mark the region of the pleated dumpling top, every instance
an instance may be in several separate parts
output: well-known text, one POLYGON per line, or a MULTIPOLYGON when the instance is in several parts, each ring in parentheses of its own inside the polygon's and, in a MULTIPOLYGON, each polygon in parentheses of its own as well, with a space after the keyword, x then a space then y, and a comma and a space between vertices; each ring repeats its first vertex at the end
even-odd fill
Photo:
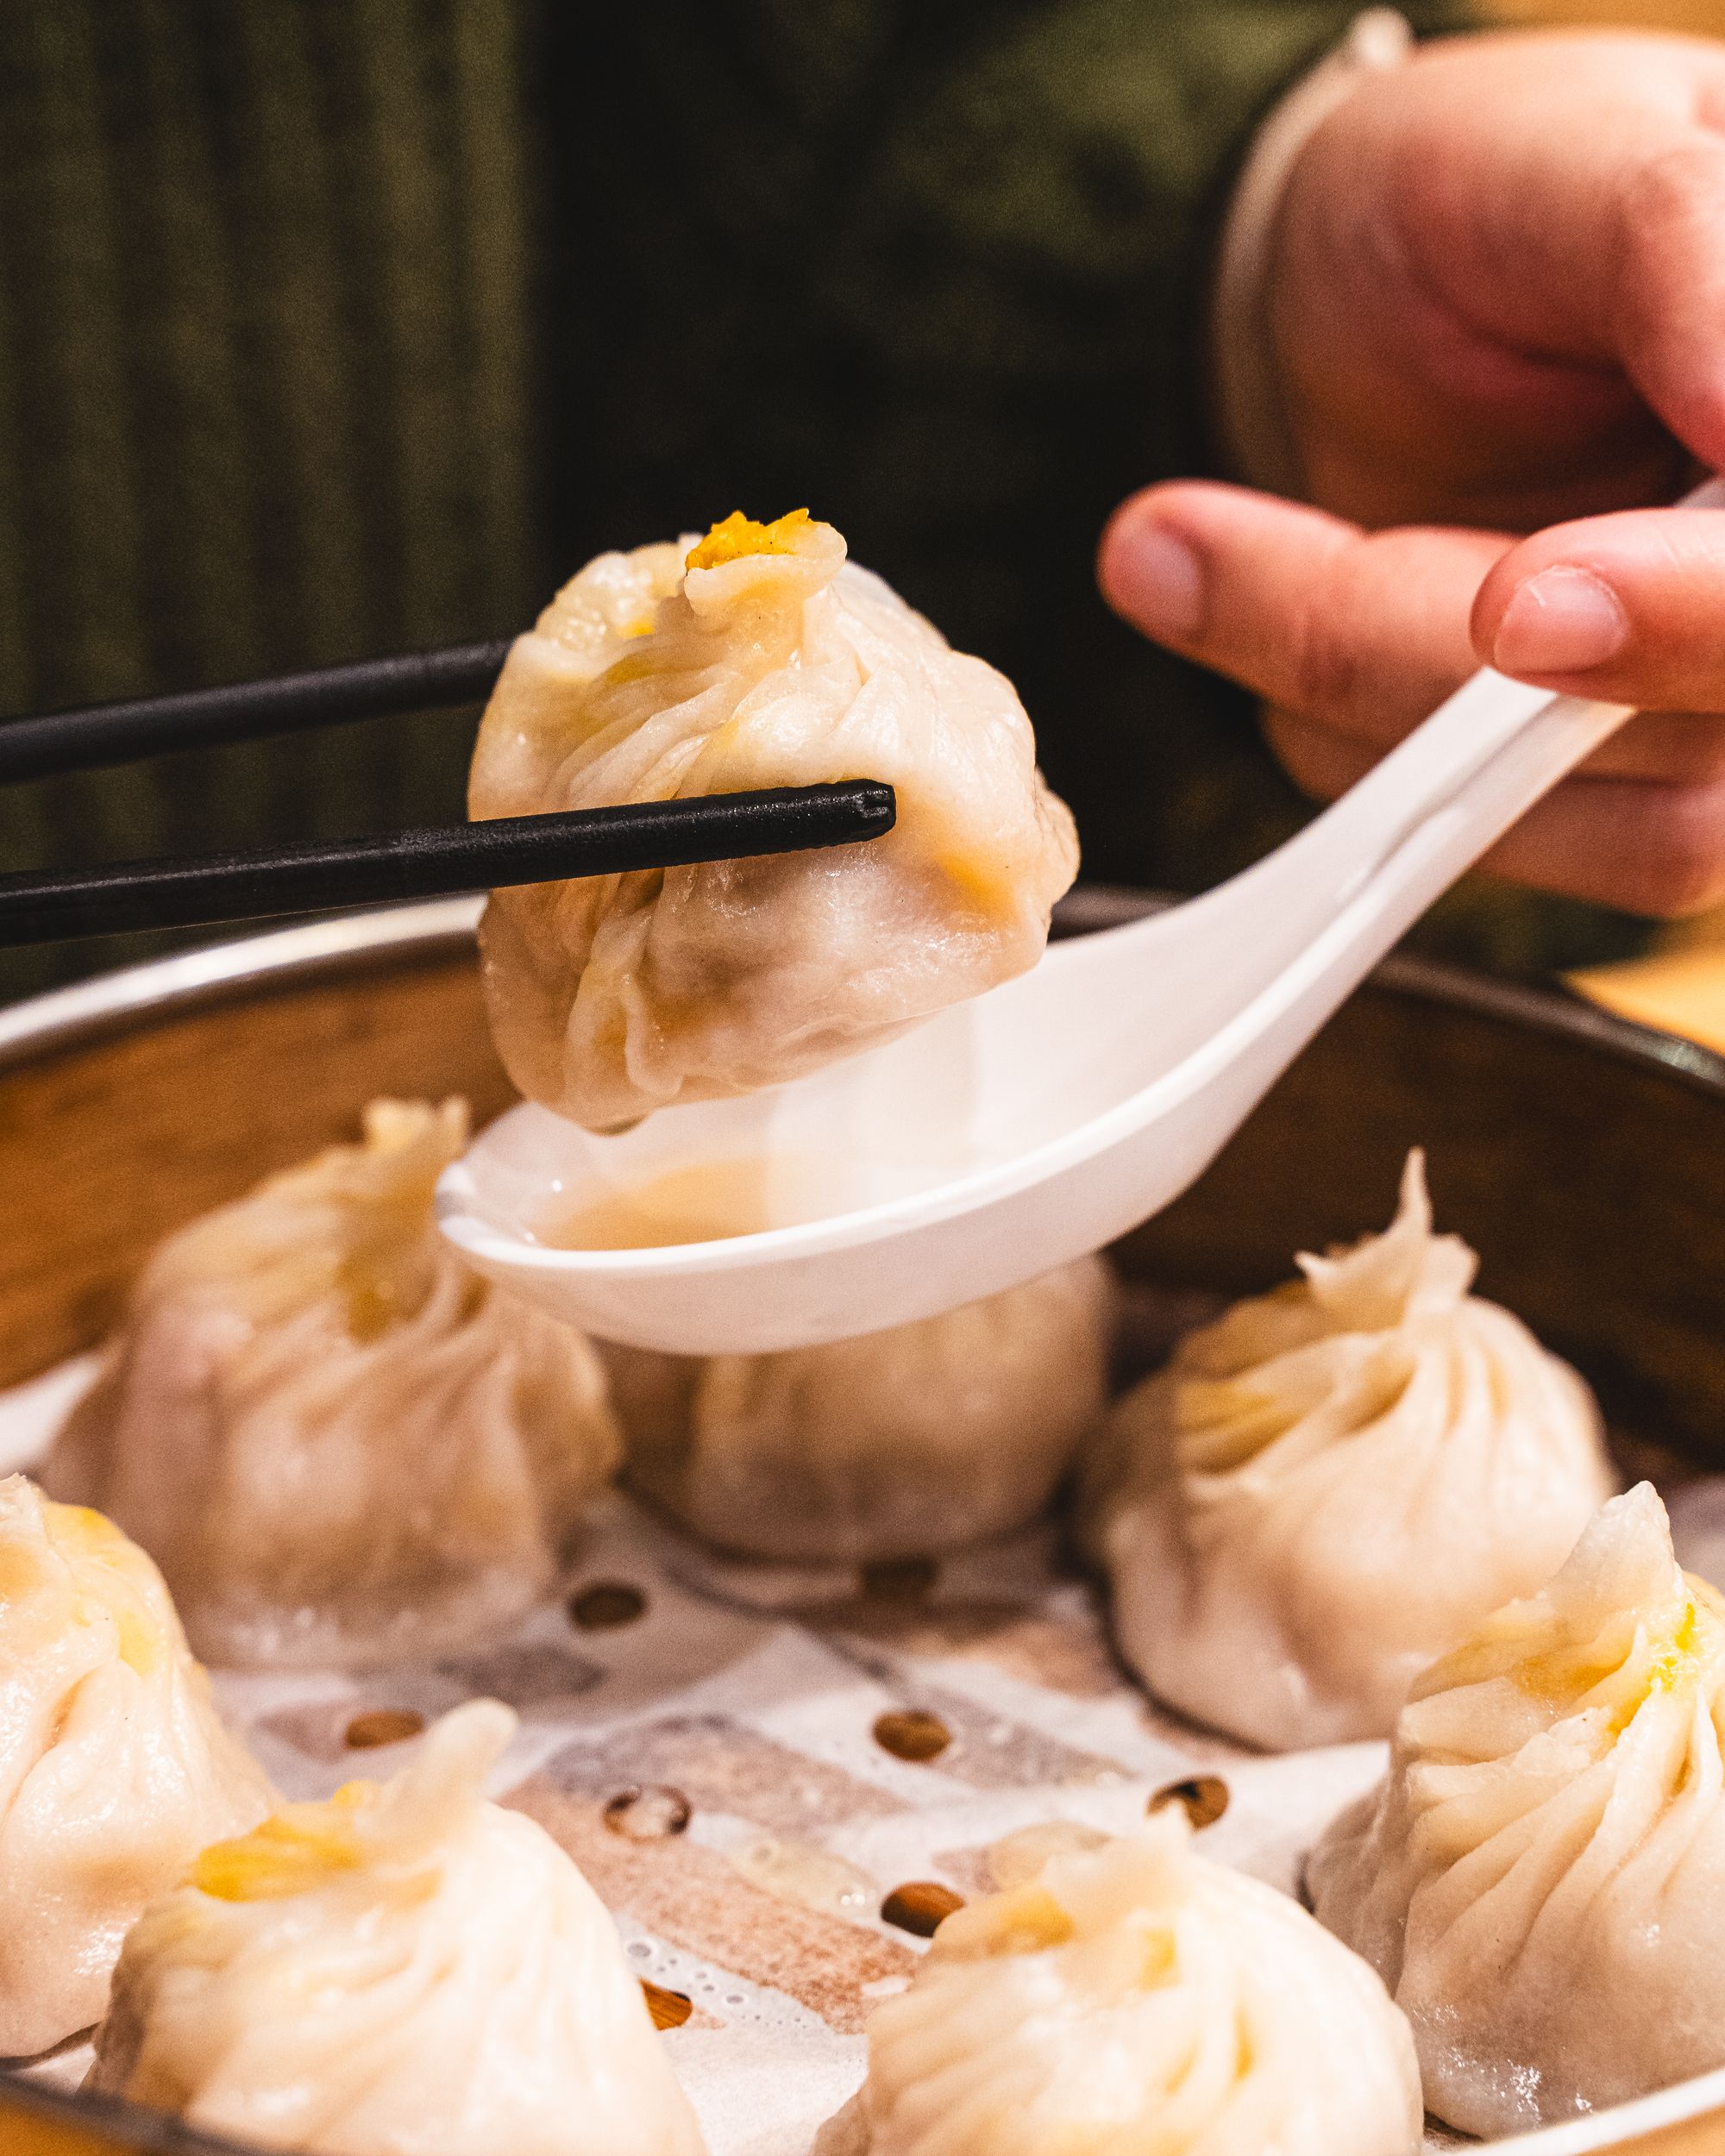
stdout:
POLYGON ((1010 682, 981 659, 957 653, 880 579, 849 562, 841 535, 800 511, 765 525, 734 514, 701 539, 600 555, 580 572, 514 647, 483 720, 471 769, 470 812, 482 818, 871 777, 896 789, 896 827, 868 844, 494 892, 480 929, 485 986, 493 1031, 510 1075, 524 1093, 586 1126, 614 1129, 670 1103, 737 1094, 807 1074, 1029 968, 1043 951, 1051 906, 1076 875, 1078 844, 1071 816, 1038 775, 1032 725, 1010 682))

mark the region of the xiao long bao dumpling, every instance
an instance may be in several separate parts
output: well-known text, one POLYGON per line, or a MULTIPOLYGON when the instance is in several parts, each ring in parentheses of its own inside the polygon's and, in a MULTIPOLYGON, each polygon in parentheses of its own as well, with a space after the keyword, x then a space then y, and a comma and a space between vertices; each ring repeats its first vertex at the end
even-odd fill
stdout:
POLYGON ((1121 1401, 1102 1438, 1088 1494, 1094 1536, 1111 1576, 1117 1639, 1152 1692, 1196 1720, 1278 1750, 1387 1735, 1414 1676, 1504 1601, 1537 1588, 1562 1561, 1598 1503, 1615 1488, 1591 1393, 1510 1313, 1468 1293, 1477 1260, 1458 1238, 1434 1235, 1419 1152, 1408 1159, 1391 1229, 1327 1257, 1301 1257, 1302 1281, 1237 1307, 1183 1342, 1169 1365, 1121 1401))
POLYGON ((127 1940, 89 2084, 251 2144, 342 2156, 698 2156, 704 2144, 607 1912, 570 1859, 534 1821, 484 1800, 483 1780, 511 1734, 515 1718, 496 1702, 460 1707, 431 1730, 413 1764, 389 1784, 348 1783, 329 1802, 290 1805, 244 1839, 206 1848, 186 1883, 148 1909, 127 1940))
POLYGON ((780 1354, 688 1358, 606 1346, 633 1484, 706 1539, 748 1555, 794 1561, 862 1563, 939 1551, 1009 1531, 1029 1520, 1046 1501, 1103 1407, 1115 1307, 1113 1278, 1105 1261, 1093 1257, 973 1305, 887 1332, 780 1354))
POLYGON ((877 578, 846 561, 841 535, 799 511, 764 526, 734 514, 702 539, 604 555, 587 564, 514 646, 480 730, 469 785, 471 814, 488 818, 869 777, 896 787, 897 828, 869 845, 494 892, 480 930, 484 978, 493 1030, 511 1078, 530 1097, 597 1131, 624 1125, 668 1103, 736 1094, 802 1075, 1029 968, 1043 951, 1052 902, 1072 883, 1079 857, 1072 817, 1038 774, 1032 726, 1009 682, 980 659, 959 654, 877 578))
POLYGON ((204 1674, 191 1658, 163 1581, 146 1555, 97 1513, 47 1501, 22 1475, 0 1481, 0 2057, 45 2051, 101 2017, 122 1938, 147 1902, 172 1885, 208 1840, 251 1827, 273 1800, 264 1774, 220 1725, 204 1674))
POLYGON ((1186 1815, 1176 1807, 1153 1816, 1138 1833, 1091 1852, 1052 1858, 1036 1879, 948 1916, 907 1991, 878 2007, 868 2024, 869 2074, 859 2096, 824 2129, 812 2156, 1091 2156, 1123 2149, 1185 2156, 1409 2156, 1421 2147, 1423 2118, 1419 2074, 1408 2025, 1371 1969, 1332 1939, 1289 1896, 1193 1853, 1186 1815))
POLYGON ((58 1438, 44 1477, 55 1493, 103 1505, 153 1553, 170 1581, 192 1642, 209 1661, 244 1665, 371 1662, 437 1651, 518 1615, 552 1586, 582 1505, 613 1470, 618 1448, 597 1354, 581 1334, 501 1294, 465 1267, 436 1232, 431 1208, 434 1182, 467 1140, 465 1106, 379 1101, 367 1113, 362 1144, 333 1148, 183 1230, 158 1249, 138 1284, 101 1376, 58 1438))
POLYGON ((1319 1918, 1377 1968, 1414 2024, 1430 2109, 1453 2126, 1484 2137, 1514 2133, 1628 2099, 1725 2063, 1725 1605, 1715 1589, 1677 1568, 1660 1500, 1645 1483, 1606 1504, 1546 1589, 1491 1615, 1458 1650, 1420 1677, 1398 1722, 1387 1779, 1333 1827, 1309 1861, 1308 1882, 1319 1918))

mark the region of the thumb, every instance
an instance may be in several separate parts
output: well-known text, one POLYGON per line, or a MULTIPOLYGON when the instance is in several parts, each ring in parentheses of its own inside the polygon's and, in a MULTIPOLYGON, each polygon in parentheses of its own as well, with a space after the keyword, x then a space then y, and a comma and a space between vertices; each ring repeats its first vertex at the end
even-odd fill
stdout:
POLYGON ((1468 623, 1481 580, 1513 542, 1497 533, 1411 527, 1373 533, 1306 506, 1214 482, 1177 482, 1152 487, 1128 500, 1113 516, 1101 540, 1097 570, 1102 592, 1114 610, 1156 641, 1229 677, 1271 703, 1379 745, 1396 739, 1476 669, 1468 623))

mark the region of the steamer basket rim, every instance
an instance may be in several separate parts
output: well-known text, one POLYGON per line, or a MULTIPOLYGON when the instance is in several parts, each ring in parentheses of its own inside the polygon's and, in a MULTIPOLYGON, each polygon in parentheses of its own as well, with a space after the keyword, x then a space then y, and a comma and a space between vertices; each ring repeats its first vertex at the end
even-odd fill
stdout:
MULTIPOLYGON (((0 1074, 129 1028, 191 1009, 290 988, 302 981, 396 964, 433 964, 472 950, 484 899, 476 895, 394 906, 264 931, 102 974, 0 1009, 0 1074)), ((1528 1027, 1678 1079, 1716 1097, 1725 1098, 1725 1057, 1684 1039, 1610 1014, 1567 990, 1535 987, 1415 956, 1396 954, 1373 971, 1371 985, 1507 1024, 1528 1027)), ((1056 936, 1087 933, 1122 924, 1178 901, 1175 894, 1096 883, 1079 886, 1055 908, 1056 936)))

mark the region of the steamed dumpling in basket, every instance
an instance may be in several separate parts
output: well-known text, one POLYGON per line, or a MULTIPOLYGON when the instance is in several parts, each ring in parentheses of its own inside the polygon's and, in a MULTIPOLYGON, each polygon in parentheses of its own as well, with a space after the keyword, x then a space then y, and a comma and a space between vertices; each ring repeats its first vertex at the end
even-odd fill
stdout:
POLYGON ((1077 870, 1072 817, 1038 777, 1032 727, 1009 682, 980 659, 957 653, 879 579, 848 562, 841 535, 800 510, 766 525, 733 515, 696 545, 687 539, 598 556, 565 587, 513 649, 483 720, 471 769, 470 813, 480 818, 873 777, 896 787, 899 821, 887 837, 856 847, 500 890, 492 894, 480 931, 486 992, 497 1043, 512 1080, 530 1097, 594 1130, 624 1126, 669 1103, 736 1094, 806 1074, 1027 969, 1042 953, 1051 906, 1077 870))
POLYGON ((1489 2137, 1595 2110, 1725 2064, 1725 1608, 1715 1589, 1677 1567, 1663 1505, 1646 1483, 1607 1503, 1544 1590, 1496 1612, 1417 1681, 1397 1725, 1387 1778, 1334 1824, 1308 1862, 1308 1882, 1318 1917, 1378 1969, 1414 2026, 1429 2107, 1454 2127, 1489 2137))
POLYGON ((865 1563, 941 1551, 1020 1527, 1044 1505, 1103 1407, 1114 1313, 1113 1279, 1104 1260, 1092 1257, 973 1305, 889 1331, 784 1353, 691 1358, 605 1346, 633 1484, 706 1539, 748 1555, 794 1561, 865 1563))
POLYGON ((534 1821, 484 1800, 484 1779, 513 1731, 514 1716, 496 1702, 460 1707, 431 1730, 412 1764, 388 1784, 348 1783, 328 1802, 291 1804, 246 1837, 205 1849, 184 1885, 150 1908, 127 1940, 89 2084, 250 2144, 335 2156, 700 2156, 702 2140, 606 1910, 568 1857, 534 1821))
POLYGON ((1104 1432, 1088 1487, 1091 1533, 1112 1579, 1114 1626, 1122 1651, 1157 1695, 1198 1720, 1267 1748, 1292 1748, 1388 1734, 1414 1676, 1508 1598, 1534 1590, 1560 1564, 1599 1502, 1616 1487, 1590 1391, 1509 1313, 1469 1293, 1477 1259, 1458 1238, 1433 1235, 1421 1153, 1408 1156, 1396 1219, 1387 1232, 1325 1257, 1301 1257, 1302 1280, 1235 1307, 1182 1343, 1170 1364, 1122 1401, 1104 1432))
POLYGON ((57 1438, 44 1478, 54 1492, 102 1505, 148 1549, 166 1574, 194 1645, 210 1661, 241 1664, 363 1663, 434 1652, 513 1620, 553 1586, 585 1501, 609 1477, 618 1451, 599 1357, 581 1334, 499 1293, 463 1265, 437 1233, 431 1210, 436 1177, 463 1149, 468 1124, 464 1105, 379 1101, 367 1112, 363 1143, 334 1148, 180 1231, 158 1249, 136 1287, 100 1378, 57 1438))
POLYGON ((41 2052, 98 2020, 107 2005, 110 1974, 124 1935, 147 1902, 171 1887, 208 1840, 248 1828, 268 1810, 273 1796, 264 1774, 220 1724, 204 1673, 191 1658, 164 1583, 147 1557, 97 1513, 47 1501, 22 1475, 0 1480, 0 2057, 41 2052))
POLYGON ((818 2137, 812 2156, 1113 2156, 1127 2151, 1185 2156, 1412 2156, 1422 2141, 1420 2079, 1408 2025, 1371 1969, 1328 1935, 1288 1896, 1194 1854, 1187 1816, 1176 1807, 1154 1815, 1138 1833, 1084 1853, 1057 1857, 1030 1883, 974 1903, 944 1920, 908 1990, 878 2007, 868 2024, 869 2074, 859 2096, 818 2137))

